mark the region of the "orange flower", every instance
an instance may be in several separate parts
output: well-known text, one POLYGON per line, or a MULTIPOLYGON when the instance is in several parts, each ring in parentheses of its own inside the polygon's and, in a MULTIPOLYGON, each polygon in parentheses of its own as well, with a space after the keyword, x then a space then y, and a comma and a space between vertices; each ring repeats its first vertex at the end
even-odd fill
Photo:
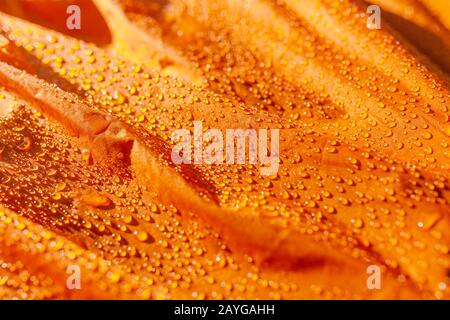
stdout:
POLYGON ((365 6, 357 1, 310 0, 306 1, 175 0, 155 2, 132 0, 69 1, 81 7, 81 30, 66 29, 66 2, 40 1, 2 1, 0 19, 0 297, 28 299, 89 298, 174 299, 178 298, 235 299, 449 298, 450 127, 448 61, 437 50, 448 53, 449 30, 445 15, 434 15, 441 1, 380 1, 382 29, 367 29, 365 6), (279 172, 270 176, 261 175, 259 164, 197 163, 176 165, 171 161, 172 133, 179 129, 192 130, 194 121, 201 121, 203 129, 280 129, 279 172), (374 290, 369 284, 371 271, 381 270, 381 287, 374 290), (80 286, 68 285, 74 275, 67 270, 79 270, 80 286))

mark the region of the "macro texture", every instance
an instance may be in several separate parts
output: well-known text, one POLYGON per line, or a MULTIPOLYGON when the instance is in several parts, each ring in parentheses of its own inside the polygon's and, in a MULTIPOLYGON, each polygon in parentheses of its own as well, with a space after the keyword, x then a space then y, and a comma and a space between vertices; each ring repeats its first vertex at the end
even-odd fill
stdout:
POLYGON ((105 0, 49 1, 5 0, 0 3, 0 299, 448 299, 450 270, 450 5, 447 0, 374 0, 381 9, 381 29, 368 28, 368 2, 352 0, 105 0), (206 129, 279 129, 279 168, 275 174, 263 175, 259 164, 246 162, 237 164, 174 164, 171 155, 174 147, 173 132, 180 129, 193 130, 195 121, 206 129), (76 4, 81 10, 81 29, 69 29, 67 7, 76 4), (381 270, 381 286, 373 290, 367 282, 373 265, 381 270), (67 281, 74 266, 80 270, 81 288, 71 288, 67 281))

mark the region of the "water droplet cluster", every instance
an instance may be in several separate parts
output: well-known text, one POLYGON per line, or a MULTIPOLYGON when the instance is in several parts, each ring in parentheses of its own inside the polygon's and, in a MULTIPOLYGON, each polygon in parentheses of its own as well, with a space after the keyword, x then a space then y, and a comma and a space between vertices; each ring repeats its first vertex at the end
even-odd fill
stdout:
MULTIPOLYGON (((265 224, 310 237, 308 243, 324 245, 318 253, 327 261, 341 255, 361 266, 377 263, 384 267, 386 280, 385 296, 406 295, 441 298, 448 296, 450 183, 448 174, 450 153, 449 94, 442 81, 428 71, 390 34, 369 35, 362 28, 356 7, 346 2, 327 1, 325 17, 351 31, 361 44, 335 34, 326 35, 320 23, 289 1, 277 1, 276 5, 257 0, 244 4, 232 0, 219 3, 208 1, 198 6, 174 0, 164 19, 151 24, 165 30, 161 40, 188 59, 205 80, 201 86, 178 79, 170 69, 151 71, 107 50, 1 15, 0 24, 10 44, 5 56, 14 52, 18 67, 55 84, 86 102, 93 110, 125 123, 142 145, 159 155, 158 166, 175 171, 198 196, 216 208, 236 212, 235 230, 246 227, 239 218, 256 217, 265 224), (204 128, 280 128, 280 171, 273 177, 260 176, 258 165, 196 165, 186 170, 170 162, 171 133, 178 128, 192 129, 193 120, 202 121, 204 128), (368 51, 373 60, 352 52, 368 51), (186 6, 190 13, 186 16, 177 11, 186 6)), ((267 262, 259 265, 257 257, 233 251, 218 229, 199 219, 200 213, 183 210, 161 200, 163 192, 142 181, 127 161, 113 167, 95 160, 82 138, 71 137, 66 127, 40 111, 28 98, 18 96, 5 87, 0 94, 0 127, 0 227, 6 230, 0 241, 0 259, 13 238, 24 242, 19 256, 41 252, 43 262, 56 261, 63 265, 76 261, 87 270, 89 284, 101 281, 102 293, 147 298, 299 298, 303 297, 344 298, 369 297, 375 293, 365 290, 365 269, 355 276, 353 268, 331 268, 329 273, 271 265, 271 250, 277 250, 276 244, 267 244, 267 262), (339 270, 343 277, 336 277, 332 270, 339 270)), ((39 298, 69 295, 62 280, 49 272, 39 273, 23 262, 0 260, 0 281, 7 284, 0 297, 39 298)), ((237 239, 239 244, 249 239, 237 239)))

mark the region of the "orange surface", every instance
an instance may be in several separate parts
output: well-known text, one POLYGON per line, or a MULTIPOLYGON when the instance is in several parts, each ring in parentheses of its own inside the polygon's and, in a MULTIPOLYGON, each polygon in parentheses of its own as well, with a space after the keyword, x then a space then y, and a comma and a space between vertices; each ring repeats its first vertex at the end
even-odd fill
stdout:
POLYGON ((161 299, 449 299, 450 120, 448 4, 444 1, 375 1, 382 9, 382 29, 367 30, 366 4, 358 1, 311 0, 305 1, 275 0, 169 0, 165 1, 117 0, 74 1, 82 8, 82 30, 65 30, 66 1, 6 0, 0 9, 0 78, 0 299, 98 299, 102 298, 161 299), (180 128, 193 129, 193 121, 202 121, 204 128, 280 128, 280 168, 277 175, 262 176, 258 164, 174 165, 170 160, 172 131, 180 128), (373 264, 382 268, 381 289, 369 290, 367 268, 373 264), (68 267, 75 265, 81 269, 81 290, 71 290, 66 284, 68 267))

